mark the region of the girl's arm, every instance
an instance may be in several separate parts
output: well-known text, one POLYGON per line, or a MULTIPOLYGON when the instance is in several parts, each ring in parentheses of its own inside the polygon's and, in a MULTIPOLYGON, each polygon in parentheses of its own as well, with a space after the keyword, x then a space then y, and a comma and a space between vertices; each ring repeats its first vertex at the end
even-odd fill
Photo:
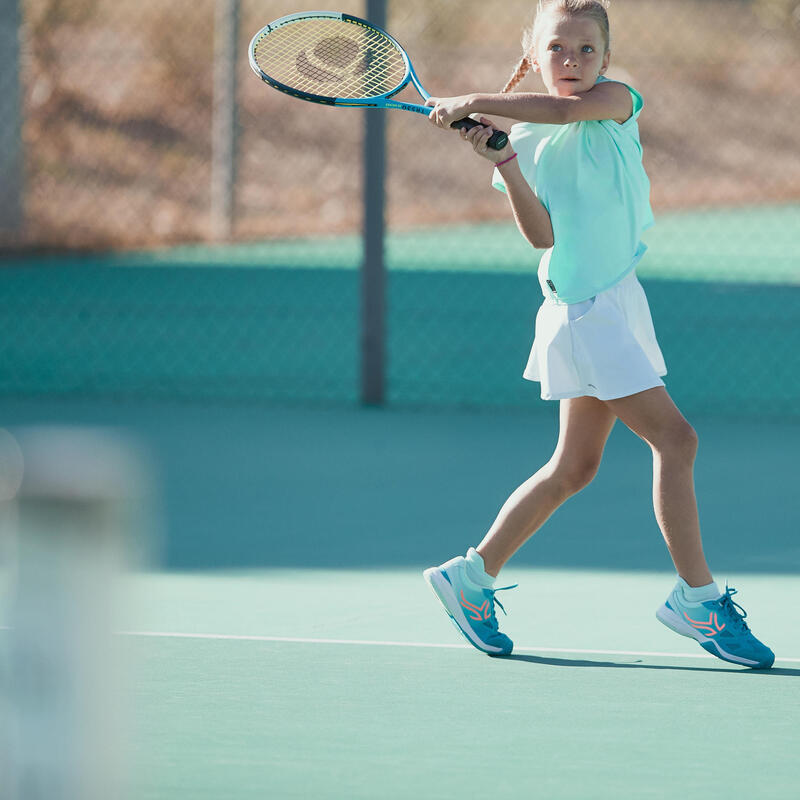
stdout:
POLYGON ((487 142, 494 131, 491 121, 482 117, 480 121, 482 125, 467 131, 461 129, 461 137, 471 143, 476 153, 496 164, 506 160, 498 169, 505 182, 507 194, 515 221, 520 231, 533 247, 546 250, 555 244, 550 216, 524 177, 519 166, 518 158, 506 161, 515 154, 510 144, 499 151, 488 149, 487 142))
POLYGON ((521 121, 545 124, 566 124, 579 121, 612 119, 623 124, 631 115, 633 108, 630 92, 624 84, 609 81, 597 84, 585 92, 566 97, 555 96, 543 93, 521 93, 473 94, 449 98, 430 98, 426 104, 434 106, 430 116, 437 125, 446 129, 454 121, 473 114, 494 114, 521 121))
MULTIPOLYGON (((518 228, 522 234, 535 249, 548 249, 554 245, 554 237, 550 215, 523 176, 516 158, 498 168, 504 180, 513 215, 518 228)), ((488 128, 487 140, 493 131, 488 128)))

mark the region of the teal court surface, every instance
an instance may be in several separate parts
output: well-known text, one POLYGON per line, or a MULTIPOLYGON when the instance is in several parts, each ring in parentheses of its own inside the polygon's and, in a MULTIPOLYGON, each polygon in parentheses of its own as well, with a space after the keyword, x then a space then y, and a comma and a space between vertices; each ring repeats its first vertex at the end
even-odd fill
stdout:
POLYGON ((126 607, 116 643, 130 666, 128 760, 131 798, 570 798, 667 797, 794 798, 798 787, 800 636, 796 610, 800 581, 795 455, 799 423, 692 418, 701 440, 696 479, 707 552, 718 583, 734 585, 754 630, 779 657, 772 671, 754 672, 720 661, 660 625, 653 615, 673 585, 674 574, 651 512, 649 451, 618 423, 596 481, 556 513, 501 574, 499 585, 520 584, 501 598, 509 616, 499 615, 501 626, 517 643, 513 656, 494 660, 465 645, 421 578, 421 572, 478 542, 508 493, 549 457, 556 435, 555 418, 549 413, 270 409, 234 405, 100 404, 33 402, 3 403, 4 426, 44 423, 122 427, 150 450, 164 540, 159 563, 124 580, 126 607))

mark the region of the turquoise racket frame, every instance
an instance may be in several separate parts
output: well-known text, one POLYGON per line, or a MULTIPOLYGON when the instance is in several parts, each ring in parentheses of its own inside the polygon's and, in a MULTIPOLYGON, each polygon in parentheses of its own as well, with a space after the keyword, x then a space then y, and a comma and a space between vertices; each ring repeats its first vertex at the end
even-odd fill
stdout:
POLYGON ((425 101, 431 96, 421 84, 404 49, 397 40, 381 28, 358 17, 344 13, 321 11, 296 13, 282 17, 261 28, 252 38, 249 47, 249 63, 254 72, 265 82, 279 91, 298 98, 327 105, 355 107, 395 108, 429 115, 432 108, 422 105, 391 100, 411 82, 425 101), (353 23, 378 32, 383 35, 395 45, 402 57, 406 70, 405 76, 399 84, 388 92, 374 97, 355 100, 323 96, 297 90, 271 77, 260 68, 255 59, 255 49, 259 41, 273 30, 284 25, 303 19, 331 18, 353 23))

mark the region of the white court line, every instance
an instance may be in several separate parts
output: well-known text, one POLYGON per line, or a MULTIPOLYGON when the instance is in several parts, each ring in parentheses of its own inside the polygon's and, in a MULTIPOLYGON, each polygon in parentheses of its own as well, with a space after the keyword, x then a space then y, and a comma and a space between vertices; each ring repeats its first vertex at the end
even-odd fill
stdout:
MULTIPOLYGON (((366 640, 334 639, 223 634, 138 631, 122 631, 120 635, 128 636, 158 638, 178 638, 208 640, 228 640, 291 643, 372 646, 425 648, 438 649, 473 649, 471 645, 461 644, 430 643, 366 640)), ((691 653, 679 653, 648 651, 634 651, 587 649, 520 646, 515 646, 514 651, 574 654, 583 654, 675 658, 692 658, 711 659, 715 657, 705 652, 691 653)), ((776 662, 800 663, 800 658, 775 657, 776 662)), ((0 626, 0 630, 10 630, 10 628, 0 626)))
MULTIPOLYGON (((315 644, 429 648, 460 649, 473 650, 472 646, 467 644, 450 644, 386 641, 284 637, 249 635, 161 632, 127 631, 121 635, 144 637, 179 638, 214 640, 236 640, 269 642, 315 644)), ((715 658, 706 652, 692 653, 682 653, 610 650, 515 646, 514 651, 557 653, 679 658, 715 658)), ((776 658, 776 661, 800 663, 800 658, 776 658)))

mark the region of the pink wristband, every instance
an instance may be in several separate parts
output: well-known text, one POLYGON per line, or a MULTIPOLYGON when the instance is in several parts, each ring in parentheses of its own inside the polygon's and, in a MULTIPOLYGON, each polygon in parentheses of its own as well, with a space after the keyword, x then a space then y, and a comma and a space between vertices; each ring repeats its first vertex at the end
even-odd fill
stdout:
POLYGON ((515 151, 510 157, 500 162, 495 164, 495 167, 499 167, 509 162, 515 158, 516 158, 518 154, 515 151))

